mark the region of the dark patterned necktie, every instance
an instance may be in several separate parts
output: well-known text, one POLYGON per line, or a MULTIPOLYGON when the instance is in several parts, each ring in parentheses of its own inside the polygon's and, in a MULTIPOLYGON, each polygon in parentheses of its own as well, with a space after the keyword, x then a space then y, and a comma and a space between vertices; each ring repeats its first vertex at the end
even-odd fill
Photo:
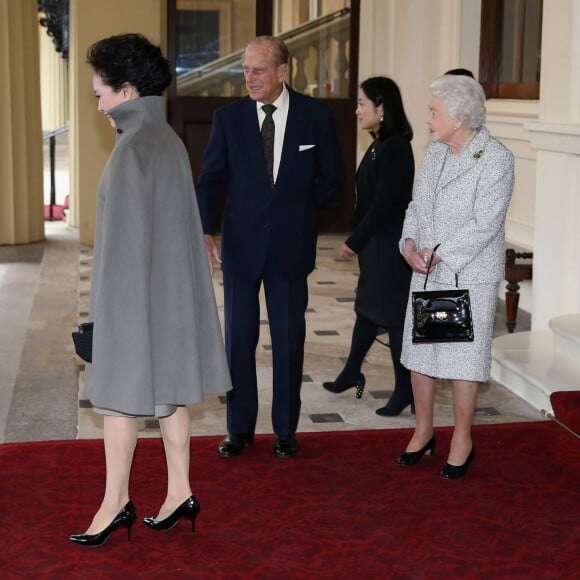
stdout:
POLYGON ((276 108, 273 104, 262 105, 262 109, 266 115, 266 116, 262 124, 261 134, 268 173, 270 180, 271 187, 274 187, 274 141, 275 127, 272 115, 276 108))

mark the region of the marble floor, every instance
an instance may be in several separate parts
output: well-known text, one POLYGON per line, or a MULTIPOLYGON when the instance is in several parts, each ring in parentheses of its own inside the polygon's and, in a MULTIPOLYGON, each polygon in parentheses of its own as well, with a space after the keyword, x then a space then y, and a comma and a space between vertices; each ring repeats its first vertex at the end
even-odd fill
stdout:
MULTIPOLYGON (((323 235, 319 238, 316 269, 309 278, 309 300, 302 395, 302 410, 298 431, 322 431, 414 427, 414 417, 408 407, 400 417, 392 418, 379 417, 374 411, 385 403, 393 386, 393 372, 386 335, 380 336, 368 353, 363 369, 367 382, 363 397, 357 401, 353 389, 338 395, 327 392, 321 386, 322 382, 334 379, 341 369, 348 352, 354 319, 353 302, 358 273, 357 261, 341 259, 337 253, 344 236, 336 235, 323 235)), ((499 384, 489 382, 481 385, 475 423, 492 423, 543 420, 542 414, 499 384)), ((270 416, 272 392, 271 351, 266 310, 262 294, 261 301, 262 323, 257 355, 260 408, 256 433, 272 433, 270 416)), ((203 404, 190 406, 192 435, 223 434, 225 427, 225 408, 224 397, 208 397, 203 404)), ((78 438, 100 437, 102 433, 102 418, 91 411, 89 402, 83 399, 82 375, 80 371, 78 438)), ((87 313, 90 287, 91 249, 83 246, 80 250, 79 305, 79 320, 85 320, 87 313)), ((453 425, 453 411, 450 385, 441 380, 437 388, 435 421, 438 426, 453 425)), ((159 429, 156 419, 142 419, 140 432, 141 436, 159 436, 159 429)), ((223 325, 223 294, 220 270, 214 273, 214 285, 218 307, 223 325)), ((505 332, 500 303, 496 327, 497 335, 505 332)), ((525 315, 518 322, 519 330, 526 329, 525 315)))

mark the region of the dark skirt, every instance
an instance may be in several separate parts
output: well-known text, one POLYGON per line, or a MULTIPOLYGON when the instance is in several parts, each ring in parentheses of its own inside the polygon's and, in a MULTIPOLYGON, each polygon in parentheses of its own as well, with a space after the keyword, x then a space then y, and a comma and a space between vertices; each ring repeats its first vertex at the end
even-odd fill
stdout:
POLYGON ((365 246, 358 255, 360 275, 356 293, 355 312, 383 328, 404 327, 404 322, 412 271, 400 253, 398 247, 398 240, 387 239, 380 236, 374 236, 365 246))

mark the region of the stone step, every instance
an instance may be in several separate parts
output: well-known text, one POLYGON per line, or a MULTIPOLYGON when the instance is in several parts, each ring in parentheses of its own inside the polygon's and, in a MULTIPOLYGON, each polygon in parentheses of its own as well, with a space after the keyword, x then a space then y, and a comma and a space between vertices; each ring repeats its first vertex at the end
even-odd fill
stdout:
POLYGON ((549 327, 555 335, 556 342, 555 347, 557 353, 574 361, 580 361, 580 314, 568 314, 553 318, 549 323, 549 327))
POLYGON ((569 344, 573 343, 566 335, 573 337, 574 331, 565 332, 572 325, 559 319, 555 324, 555 329, 523 332, 505 335, 493 340, 491 377, 541 411, 553 412, 550 400, 551 393, 558 391, 571 391, 580 390, 580 343, 574 357, 569 355, 573 352, 569 344), (563 344, 567 352, 560 352, 563 344))

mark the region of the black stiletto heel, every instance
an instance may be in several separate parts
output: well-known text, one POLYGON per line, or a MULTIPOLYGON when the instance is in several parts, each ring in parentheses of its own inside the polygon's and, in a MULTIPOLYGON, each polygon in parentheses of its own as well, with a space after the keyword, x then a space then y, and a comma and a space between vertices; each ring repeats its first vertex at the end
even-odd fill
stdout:
POLYGON ((435 454, 436 440, 435 435, 433 435, 431 439, 427 442, 425 446, 419 450, 414 452, 405 452, 396 459, 396 462, 401 465, 412 465, 417 464, 424 454, 433 455, 435 454))
POLYGON ((136 518, 136 511, 133 504, 130 500, 118 513, 111 523, 102 531, 96 534, 75 534, 68 537, 70 541, 79 545, 94 547, 98 547, 104 544, 114 531, 122 527, 127 527, 128 541, 131 542, 131 528, 136 518))
POLYGON ((353 387, 356 387, 355 396, 358 399, 362 398, 366 381, 364 376, 361 372, 349 375, 341 373, 334 382, 324 382, 322 386, 328 391, 336 394, 341 393, 353 387))
POLYGON ((440 473, 440 476, 445 479, 456 479, 465 476, 470 466, 475 454, 475 450, 472 446, 472 449, 463 465, 457 466, 447 463, 445 464, 440 473))
POLYGON ((200 505, 196 498, 193 495, 184 502, 169 516, 163 520, 158 521, 153 517, 144 518, 143 523, 147 526, 157 531, 166 531, 172 527, 182 518, 191 519, 192 533, 195 532, 195 521, 200 511, 200 505))

